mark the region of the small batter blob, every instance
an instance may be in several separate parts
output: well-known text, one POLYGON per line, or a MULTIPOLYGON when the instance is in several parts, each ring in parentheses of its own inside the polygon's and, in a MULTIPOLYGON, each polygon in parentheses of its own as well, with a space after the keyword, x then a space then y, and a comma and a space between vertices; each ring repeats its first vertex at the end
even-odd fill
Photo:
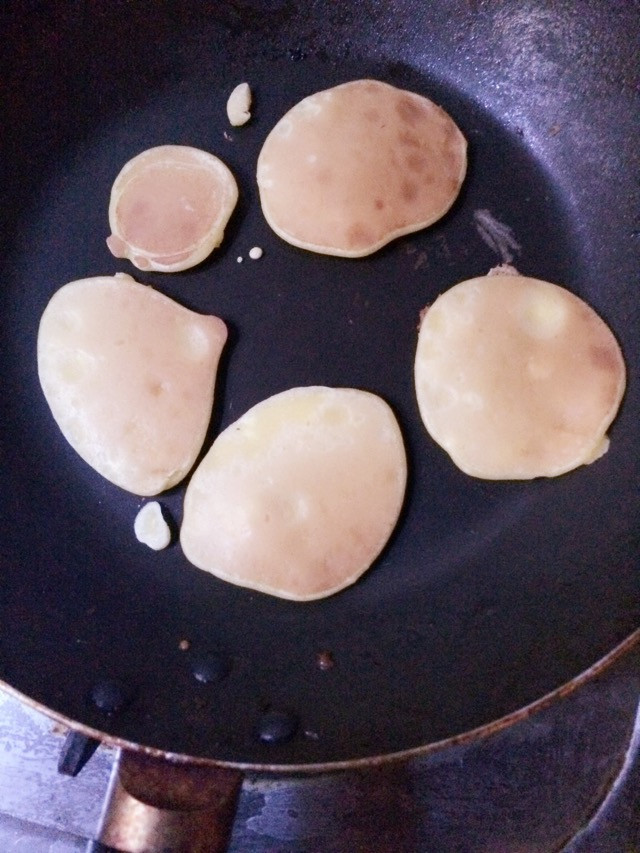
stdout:
POLYGON ((153 550, 162 550, 170 544, 171 535, 169 526, 164 518, 160 504, 156 501, 150 501, 139 510, 134 521, 134 532, 138 541, 146 545, 153 550))

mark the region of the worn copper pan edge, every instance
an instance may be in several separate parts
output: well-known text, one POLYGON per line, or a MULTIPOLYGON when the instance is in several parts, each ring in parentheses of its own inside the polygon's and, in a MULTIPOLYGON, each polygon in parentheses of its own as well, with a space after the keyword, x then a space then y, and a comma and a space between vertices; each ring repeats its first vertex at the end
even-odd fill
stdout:
POLYGON ((515 711, 488 723, 445 739, 386 754, 332 762, 293 764, 242 762, 232 762, 171 752, 131 742, 70 719, 30 698, 0 679, 0 688, 32 708, 75 731, 113 747, 140 753, 171 762, 184 762, 213 767, 222 767, 247 772, 256 772, 278 774, 310 774, 324 772, 370 768, 394 762, 423 757, 450 747, 467 744, 493 735, 540 712, 568 696, 603 673, 619 659, 640 643, 640 628, 638 628, 609 652, 577 676, 542 697, 515 711))

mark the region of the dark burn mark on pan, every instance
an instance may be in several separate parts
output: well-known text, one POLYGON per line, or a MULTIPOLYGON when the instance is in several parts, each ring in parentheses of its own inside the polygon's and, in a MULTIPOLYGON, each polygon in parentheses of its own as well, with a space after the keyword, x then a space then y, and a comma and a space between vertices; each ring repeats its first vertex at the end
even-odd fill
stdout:
POLYGON ((335 666, 335 659, 332 652, 327 650, 322 650, 317 653, 316 658, 316 665, 320 671, 327 671, 331 669, 335 666))

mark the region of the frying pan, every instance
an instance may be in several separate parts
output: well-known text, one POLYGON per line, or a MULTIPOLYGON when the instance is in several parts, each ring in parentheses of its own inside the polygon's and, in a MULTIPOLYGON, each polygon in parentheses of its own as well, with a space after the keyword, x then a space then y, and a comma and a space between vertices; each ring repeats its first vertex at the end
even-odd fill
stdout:
MULTIPOLYGON (((292 770, 352 764, 415 751, 490 725, 560 689, 635 636, 640 612, 638 549, 639 472, 638 125, 636 46, 640 7, 625 0, 393 3, 194 2, 63 2, 1 4, 1 349, 0 677, 6 686, 70 724, 119 744, 245 768, 292 770), (133 519, 142 501, 99 478, 68 446, 54 423, 38 385, 35 350, 38 321, 51 295, 68 280, 127 271, 192 309, 219 314, 230 329, 208 441, 255 403, 290 386, 320 384, 363 388, 381 395, 395 410, 405 438, 411 472, 406 501, 395 535, 373 568, 354 586, 329 599, 300 605, 223 583, 186 563, 178 544, 155 554, 134 541, 133 519), (510 228, 512 261, 522 273, 562 284, 589 302, 612 327, 623 349, 630 377, 606 457, 561 478, 528 482, 488 482, 464 476, 425 433, 411 387, 418 312, 442 291, 501 262, 500 246, 478 230, 478 210, 510 228), (253 172, 262 141, 279 117, 301 97, 323 88, 358 77, 375 77, 426 95, 449 111, 469 140, 470 168, 461 196, 444 220, 361 261, 332 258, 295 249, 274 236, 262 218, 253 172), (144 148, 166 143, 195 145, 221 156, 237 176, 242 196, 220 250, 193 271, 171 275, 138 272, 106 250, 108 191, 122 164, 144 148), (224 112, 227 94, 243 79, 255 90, 255 113, 246 128, 230 129, 224 112), (245 257, 254 244, 265 249, 260 262, 245 257)), ((183 486, 160 498, 177 527, 181 519, 183 486)))

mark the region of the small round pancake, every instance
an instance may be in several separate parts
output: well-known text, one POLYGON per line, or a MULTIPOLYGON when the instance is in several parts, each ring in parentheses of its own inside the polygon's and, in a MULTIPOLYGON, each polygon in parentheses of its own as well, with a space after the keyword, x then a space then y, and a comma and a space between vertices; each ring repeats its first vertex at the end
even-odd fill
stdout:
POLYGON ((268 135, 258 158, 257 177, 263 214, 274 231, 287 242, 312 251, 344 257, 361 257, 372 253, 398 236, 422 229, 442 217, 456 199, 466 172, 466 140, 449 115, 427 98, 377 80, 355 80, 307 97, 287 112, 268 135))
POLYGON ((128 258, 138 269, 171 272, 189 269, 204 260, 222 241, 226 225, 237 202, 238 190, 234 177, 225 164, 212 154, 189 146, 166 145, 146 150, 127 162, 118 175, 112 187, 109 209, 109 221, 112 233, 107 239, 107 245, 114 256, 128 258))
POLYGON ((219 359, 227 337, 227 328, 220 318, 197 314, 124 274, 79 280, 65 285, 54 294, 41 317, 37 344, 38 372, 42 388, 54 418, 67 441, 86 462, 111 482, 138 495, 155 495, 180 482, 193 466, 204 440, 210 419, 219 359))
POLYGON ((527 277, 508 274, 477 278, 460 283, 441 295, 423 314, 415 361, 415 385, 420 414, 429 433, 450 455, 456 465, 469 475, 487 479, 525 479, 559 475, 596 459, 608 449, 607 429, 616 415, 625 389, 625 367, 620 348, 608 326, 584 301, 558 285, 527 277))
POLYGON ((190 480, 185 497, 181 542, 186 557, 196 566, 230 582, 287 599, 303 601, 326 597, 353 583, 375 560, 394 529, 403 501, 406 482, 406 458, 399 426, 389 406, 376 395, 358 390, 313 386, 290 389, 260 402, 220 434, 190 480))

